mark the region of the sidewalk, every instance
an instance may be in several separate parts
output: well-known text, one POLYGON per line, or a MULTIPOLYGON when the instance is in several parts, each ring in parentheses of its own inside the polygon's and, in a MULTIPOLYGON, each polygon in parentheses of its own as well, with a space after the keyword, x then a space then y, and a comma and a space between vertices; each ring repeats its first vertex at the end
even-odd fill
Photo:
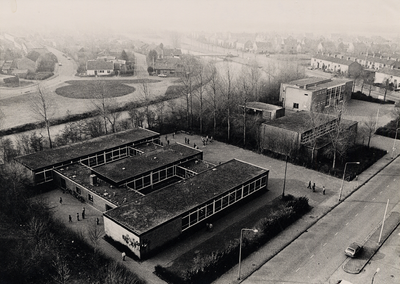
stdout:
MULTIPOLYGON (((313 209, 300 220, 288 228, 258 251, 254 253, 242 261, 241 275, 243 280, 290 243, 338 204, 338 195, 342 180, 295 165, 288 164, 285 194, 291 194, 297 196, 306 196, 313 209), (312 192, 307 186, 310 180, 316 184, 316 192, 312 192), (322 194, 322 186, 326 186, 326 195, 322 194)), ((268 191, 258 198, 244 205, 240 212, 250 212, 262 205, 269 202, 282 194, 285 162, 277 160, 237 147, 214 141, 203 147, 200 136, 195 135, 175 134, 177 135, 167 134, 171 144, 177 142, 184 144, 185 138, 189 138, 191 147, 195 143, 204 154, 204 160, 216 164, 235 158, 269 169, 268 191)), ((125 262, 121 261, 121 252, 102 239, 100 246, 103 252, 120 262, 149 283, 166 283, 153 273, 155 265, 169 266, 172 260, 214 235, 202 230, 196 234, 185 239, 177 245, 168 248, 148 260, 137 262, 127 257, 125 262)), ((77 231, 82 231, 85 235, 88 222, 95 222, 97 217, 101 219, 100 226, 103 231, 102 213, 88 204, 82 203, 69 194, 63 194, 61 190, 54 190, 42 195, 53 209, 55 217, 64 221, 66 225, 77 231), (86 219, 78 222, 76 218, 76 213, 82 214, 82 207, 86 208, 86 219), (68 222, 68 215, 72 215, 73 223, 68 222), (58 203, 61 195, 63 199, 63 204, 58 203)), ((358 177, 358 181, 345 182, 342 194, 343 199, 365 183, 384 167, 392 161, 390 154, 385 156, 358 177)), ((236 222, 240 215, 236 211, 221 218, 214 223, 214 233, 222 231, 227 227, 236 222)), ((236 282, 238 268, 234 267, 215 282, 223 284, 236 282)), ((385 140, 385 145, 393 139, 385 140)))

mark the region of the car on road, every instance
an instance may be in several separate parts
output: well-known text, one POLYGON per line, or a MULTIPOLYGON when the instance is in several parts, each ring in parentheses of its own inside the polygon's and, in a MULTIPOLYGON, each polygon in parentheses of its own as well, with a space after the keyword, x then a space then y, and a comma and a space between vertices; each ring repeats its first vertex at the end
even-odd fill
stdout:
POLYGON ((167 75, 163 74, 159 74, 158 77, 167 77, 167 75))
POLYGON ((62 63, 58 63, 59 66, 62 66, 62 63))
POLYGON ((350 257, 354 258, 355 257, 359 254, 362 249, 362 245, 359 244, 355 242, 352 242, 345 250, 345 254, 350 257))

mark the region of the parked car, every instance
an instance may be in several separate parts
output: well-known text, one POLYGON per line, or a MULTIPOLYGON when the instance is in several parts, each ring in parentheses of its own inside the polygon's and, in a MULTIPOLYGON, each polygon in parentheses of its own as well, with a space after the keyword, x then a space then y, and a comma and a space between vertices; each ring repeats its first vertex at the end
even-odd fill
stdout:
POLYGON ((62 67, 62 63, 58 63, 60 67, 61 65, 62 67))
POLYGON ((362 249, 362 246, 359 244, 355 242, 352 242, 345 250, 345 254, 350 257, 354 258, 355 257, 359 254, 362 249))
POLYGON ((167 77, 167 75, 163 74, 159 74, 158 77, 167 77))

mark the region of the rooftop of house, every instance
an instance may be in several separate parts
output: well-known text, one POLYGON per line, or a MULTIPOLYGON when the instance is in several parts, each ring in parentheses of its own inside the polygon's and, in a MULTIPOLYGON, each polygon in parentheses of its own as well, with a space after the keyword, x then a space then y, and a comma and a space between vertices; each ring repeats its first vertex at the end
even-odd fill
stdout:
POLYGON ((162 59, 155 61, 154 69, 176 69, 178 64, 180 64, 181 60, 180 58, 165 58, 163 59, 162 59))
POLYGON ((97 182, 93 185, 90 184, 90 176, 92 173, 91 169, 78 163, 76 163, 55 170, 65 177, 75 182, 80 185, 89 190, 98 196, 108 201, 117 206, 118 206, 126 202, 132 201, 143 196, 144 195, 135 190, 131 190, 125 187, 116 187, 107 182, 103 180, 97 179, 97 182))
POLYGON ((217 196, 262 174, 268 173, 268 170, 234 159, 187 179, 181 181, 137 199, 132 202, 124 204, 117 208, 107 211, 104 215, 131 230, 136 234, 140 235, 200 205, 217 196))
MULTIPOLYGON (((322 113, 313 113, 306 111, 298 111, 286 110, 286 115, 277 119, 266 122, 264 124, 292 131, 301 134, 312 129, 313 129, 312 120, 314 121, 316 127, 326 124, 326 123, 336 119, 336 117, 334 116, 322 113)), ((356 121, 348 120, 342 118, 342 122, 349 127, 352 125, 357 123, 356 121)))
POLYGON ((265 103, 259 102, 249 102, 246 104, 246 108, 251 109, 262 111, 271 111, 281 109, 282 107, 265 103))
POLYGON ((162 148, 149 152, 143 153, 145 154, 130 157, 111 163, 110 163, 93 168, 93 172, 108 179, 116 184, 121 184, 130 180, 137 176, 139 176, 162 167, 190 158, 202 152, 191 147, 178 143, 174 144, 168 145, 162 148))
POLYGON ((15 160, 16 160, 31 170, 36 170, 45 168, 92 154, 104 151, 116 147, 138 142, 145 139, 159 137, 158 133, 141 128, 134 129, 99 137, 85 141, 53 149, 51 149, 23 156, 16 157, 15 160))
POLYGON ((359 64, 353 60, 349 60, 345 58, 341 59, 343 58, 334 57, 320 54, 317 54, 313 56, 313 58, 327 61, 340 64, 342 65, 346 65, 348 66, 354 63, 359 64))
POLYGON ((87 70, 113 70, 114 68, 114 66, 113 62, 106 61, 102 59, 98 59, 100 60, 91 60, 87 61, 87 70))
POLYGON ((400 77, 400 69, 383 68, 375 71, 377 73, 381 73, 392 76, 400 77))
POLYGON ((300 79, 286 83, 288 85, 296 86, 303 89, 312 90, 316 90, 328 88, 345 84, 348 82, 351 82, 351 80, 345 79, 331 79, 315 77, 308 77, 310 78, 306 78, 300 79))

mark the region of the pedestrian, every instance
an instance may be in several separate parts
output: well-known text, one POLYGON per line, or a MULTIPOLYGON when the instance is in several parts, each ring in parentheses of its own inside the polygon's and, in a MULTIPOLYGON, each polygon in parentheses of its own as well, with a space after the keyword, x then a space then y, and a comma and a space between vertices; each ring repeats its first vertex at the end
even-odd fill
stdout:
POLYGON ((312 188, 313 192, 315 192, 315 184, 314 182, 312 188))
POLYGON ((174 131, 172 135, 172 136, 174 140, 175 133, 174 131))
POLYGON ((125 261, 126 253, 124 252, 122 252, 122 260, 125 261))
POLYGON ((96 224, 99 225, 99 218, 97 216, 96 220, 96 224))
POLYGON ((322 191, 323 195, 325 195, 325 186, 323 186, 323 190, 322 191))
POLYGON ((168 136, 166 134, 165 138, 166 142, 168 140, 168 136))
POLYGON ((313 182, 309 181, 309 183, 307 187, 307 188, 311 189, 311 183, 313 182))
POLYGON ((79 219, 79 213, 77 213, 77 221, 81 221, 79 219))
POLYGON ((61 196, 59 200, 59 201, 62 206, 62 201, 63 201, 61 196))
POLYGON ((83 207, 82 212, 82 219, 85 219, 85 207, 83 207))
POLYGON ((170 143, 170 141, 168 139, 167 142, 168 146, 170 143))
POLYGON ((188 137, 187 142, 187 144, 190 144, 189 139, 188 137))
POLYGON ((73 216, 69 215, 69 222, 72 222, 72 217, 73 216))
POLYGON ((196 145, 195 142, 193 147, 196 149, 196 145))
POLYGON ((185 144, 187 144, 187 138, 185 136, 185 144))

